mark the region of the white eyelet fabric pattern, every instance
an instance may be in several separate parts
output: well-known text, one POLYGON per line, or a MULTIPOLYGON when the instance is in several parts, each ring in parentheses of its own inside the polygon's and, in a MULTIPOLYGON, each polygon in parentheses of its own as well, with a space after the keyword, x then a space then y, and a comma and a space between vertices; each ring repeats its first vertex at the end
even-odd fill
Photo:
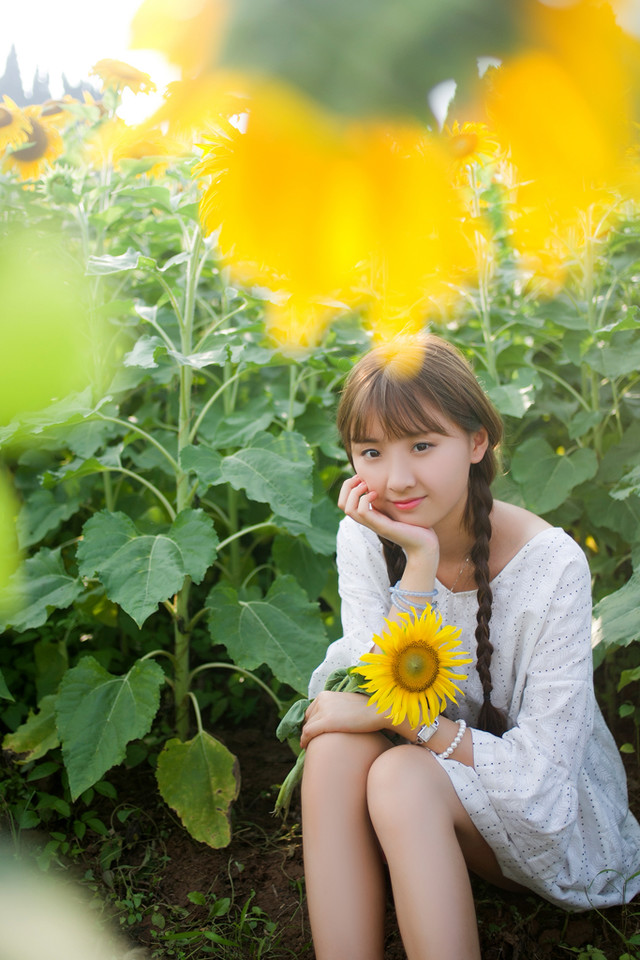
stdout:
MULTIPOLYGON (((507 712, 509 730, 500 738, 474 728, 482 702, 482 689, 474 664, 467 665, 468 679, 459 683, 466 695, 445 711, 453 721, 463 717, 472 729, 474 768, 452 760, 441 761, 463 805, 495 853, 504 874, 566 909, 587 909, 629 902, 640 890, 640 876, 628 879, 640 870, 640 827, 628 808, 626 779, 619 752, 597 705, 593 689, 590 572, 581 548, 560 528, 548 528, 532 538, 492 581, 493 602, 491 623, 493 703, 507 712)), ((344 637, 329 646, 326 657, 310 678, 310 697, 318 694, 332 670, 352 665, 371 647, 373 634, 382 632, 390 604, 388 576, 379 541, 370 530, 345 517, 338 533, 338 565, 344 637)), ((462 647, 475 657, 476 591, 453 593, 437 581, 439 610, 445 622, 462 628, 462 647)))

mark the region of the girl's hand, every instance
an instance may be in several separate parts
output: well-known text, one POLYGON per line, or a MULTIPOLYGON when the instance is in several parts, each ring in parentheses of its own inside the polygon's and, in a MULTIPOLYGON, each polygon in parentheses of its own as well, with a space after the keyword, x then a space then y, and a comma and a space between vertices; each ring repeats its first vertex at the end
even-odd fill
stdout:
POLYGON ((313 701, 307 709, 300 741, 301 747, 306 749, 311 739, 324 733, 335 732, 366 733, 391 728, 391 720, 378 713, 373 705, 368 704, 367 697, 359 693, 331 691, 323 691, 313 701))
POLYGON ((439 544, 436 534, 432 529, 392 519, 374 507, 377 493, 369 490, 367 484, 357 475, 348 479, 343 483, 338 500, 338 506, 349 517, 372 530, 377 534, 401 546, 410 560, 413 554, 429 559, 435 576, 439 555, 439 544))

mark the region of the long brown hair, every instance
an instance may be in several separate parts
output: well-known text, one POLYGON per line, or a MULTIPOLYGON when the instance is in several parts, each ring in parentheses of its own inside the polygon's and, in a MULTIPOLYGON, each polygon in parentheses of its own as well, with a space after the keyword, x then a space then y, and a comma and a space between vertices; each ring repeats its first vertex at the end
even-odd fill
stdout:
MULTIPOLYGON (((483 427, 487 430, 489 442, 482 461, 470 465, 464 525, 474 539, 470 554, 477 590, 478 607, 476 632, 477 658, 476 668, 482 684, 484 698, 478 722, 480 728, 499 735, 505 731, 505 716, 491 702, 492 685, 490 667, 493 648, 490 639, 492 596, 489 573, 489 555, 493 498, 490 487, 497 470, 497 449, 502 437, 503 425, 499 415, 480 386, 465 358, 449 343, 433 335, 424 335, 375 348, 358 362, 348 377, 339 404, 337 422, 344 446, 351 460, 351 444, 369 436, 372 418, 377 420, 386 436, 395 439, 425 430, 443 434, 447 431, 438 417, 439 413, 470 435, 483 427)), ((391 584, 401 578, 406 561, 402 548, 389 541, 381 540, 391 584)))

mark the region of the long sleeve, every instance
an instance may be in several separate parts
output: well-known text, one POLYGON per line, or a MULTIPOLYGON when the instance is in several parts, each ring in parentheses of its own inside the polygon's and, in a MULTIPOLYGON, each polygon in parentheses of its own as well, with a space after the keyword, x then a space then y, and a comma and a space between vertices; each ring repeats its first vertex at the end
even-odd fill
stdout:
POLYGON ((313 673, 309 685, 309 696, 314 697, 322 690, 328 677, 334 670, 355 665, 361 655, 371 648, 373 636, 384 626, 384 619, 390 608, 387 573, 378 538, 368 529, 347 517, 340 522, 337 540, 337 559, 343 636, 328 647, 325 659, 313 673))

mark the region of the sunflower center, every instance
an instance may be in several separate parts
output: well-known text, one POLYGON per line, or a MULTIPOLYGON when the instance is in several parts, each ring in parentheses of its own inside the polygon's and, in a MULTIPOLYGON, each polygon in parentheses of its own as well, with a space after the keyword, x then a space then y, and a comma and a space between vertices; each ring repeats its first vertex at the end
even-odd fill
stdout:
POLYGON ((414 643, 407 646, 399 653, 393 666, 393 676, 397 685, 413 692, 418 692, 428 689, 434 682, 438 674, 440 663, 438 655, 432 648, 422 644, 414 643))
POLYGON ((41 158, 46 152, 48 144, 47 132, 43 126, 35 120, 31 119, 30 122, 31 129, 28 134, 29 138, 29 144, 14 151, 13 155, 16 160, 27 163, 41 158))
POLYGON ((3 107, 0 107, 0 127, 9 126, 11 125, 13 118, 11 112, 3 107))
POLYGON ((41 115, 44 117, 48 117, 55 116, 63 112, 61 106, 56 102, 49 102, 44 105, 41 111, 41 115))
POLYGON ((474 133, 468 133, 455 136, 451 143, 451 150, 455 157, 460 158, 466 157, 474 152, 478 143, 478 136, 474 133))

